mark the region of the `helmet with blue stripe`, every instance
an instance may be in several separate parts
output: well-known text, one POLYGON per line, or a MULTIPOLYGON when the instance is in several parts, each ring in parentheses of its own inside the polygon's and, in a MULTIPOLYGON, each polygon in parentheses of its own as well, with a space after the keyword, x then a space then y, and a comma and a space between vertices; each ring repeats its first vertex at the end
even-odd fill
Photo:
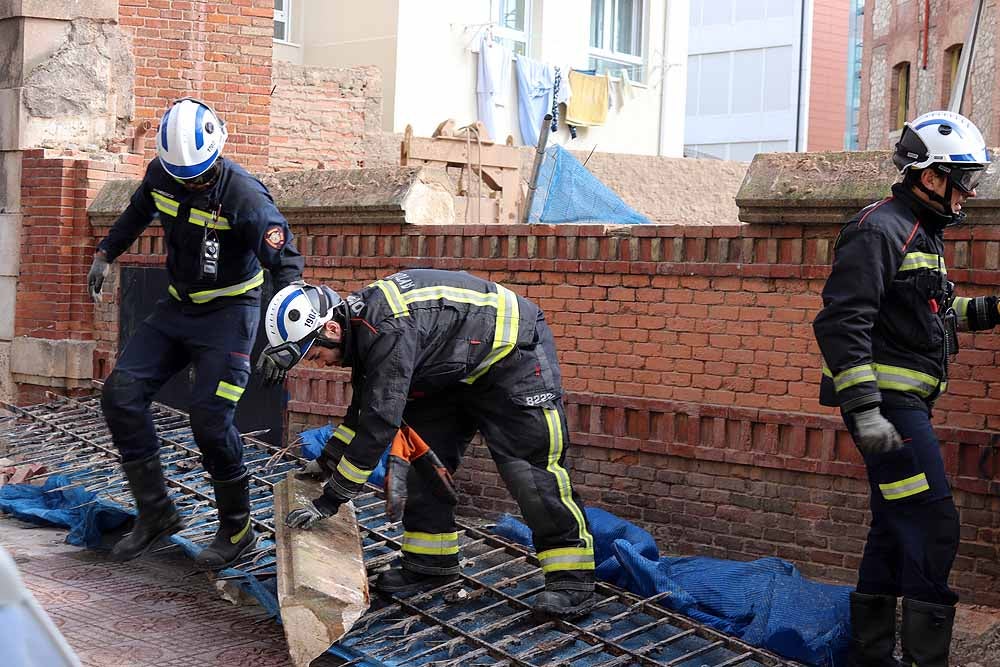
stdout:
POLYGON ((301 281, 292 284, 277 292, 269 303, 265 316, 265 329, 270 346, 274 348, 290 343, 296 346, 298 356, 303 356, 318 339, 318 335, 326 323, 332 320, 338 308, 344 305, 344 301, 335 291, 324 285, 316 286, 301 281))
POLYGON ((953 184, 966 194, 973 192, 991 163, 991 158, 980 130, 966 117, 950 111, 931 111, 905 124, 893 157, 894 164, 904 176, 931 167, 948 178, 953 184))
POLYGON ((174 178, 184 181, 196 179, 210 169, 218 160, 228 135, 225 124, 210 106, 203 102, 192 98, 183 98, 175 102, 162 117, 157 134, 157 153, 163 168, 174 178))

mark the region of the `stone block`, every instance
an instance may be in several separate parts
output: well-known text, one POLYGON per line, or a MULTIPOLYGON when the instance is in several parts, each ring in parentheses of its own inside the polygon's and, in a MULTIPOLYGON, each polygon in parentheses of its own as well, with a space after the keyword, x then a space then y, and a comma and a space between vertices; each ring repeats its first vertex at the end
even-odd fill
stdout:
POLYGON ((21 204, 20 198, 22 165, 22 155, 20 151, 0 151, 0 213, 19 213, 21 204))
POLYGON ((17 284, 17 280, 16 276, 0 276, 0 341, 10 341, 14 336, 14 318, 17 284))
POLYGON ((0 19, 0 88, 13 88, 21 85, 23 72, 23 20, 18 18, 0 19))
POLYGON ((340 507, 338 514, 321 522, 308 531, 286 527, 283 518, 290 510, 303 506, 321 493, 321 482, 296 479, 294 472, 289 472, 287 478, 274 486, 274 517, 278 579, 278 597, 283 626, 293 664, 297 667, 305 667, 347 633, 368 607, 370 602, 367 573, 361 548, 361 541, 353 504, 349 502, 340 507))
POLYGON ((0 213, 0 277, 16 277, 18 273, 21 250, 20 243, 22 216, 16 213, 0 213))
POLYGON ((44 339, 20 336, 13 339, 11 371, 16 382, 46 386, 74 388, 88 386, 93 378, 93 354, 97 343, 91 341, 44 339))
POLYGON ((118 16, 118 0, 6 0, 0 4, 0 19, 22 16, 53 20, 71 20, 75 18, 83 18, 117 20, 118 16))
POLYGON ((23 135, 24 109, 22 103, 22 88, 0 89, 0 151, 12 151, 22 149, 23 135))
POLYGON ((11 343, 8 341, 0 341, 0 402, 13 403, 15 395, 15 388, 10 369, 11 343))

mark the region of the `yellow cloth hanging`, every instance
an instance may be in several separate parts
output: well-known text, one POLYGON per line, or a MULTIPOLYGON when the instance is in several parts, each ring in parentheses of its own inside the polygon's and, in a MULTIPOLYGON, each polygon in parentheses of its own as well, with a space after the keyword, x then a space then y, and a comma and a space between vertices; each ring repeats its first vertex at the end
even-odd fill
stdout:
POLYGON ((609 81, 607 75, 592 76, 571 70, 569 74, 570 85, 572 92, 566 111, 566 122, 571 125, 588 127, 604 125, 607 118, 609 81))

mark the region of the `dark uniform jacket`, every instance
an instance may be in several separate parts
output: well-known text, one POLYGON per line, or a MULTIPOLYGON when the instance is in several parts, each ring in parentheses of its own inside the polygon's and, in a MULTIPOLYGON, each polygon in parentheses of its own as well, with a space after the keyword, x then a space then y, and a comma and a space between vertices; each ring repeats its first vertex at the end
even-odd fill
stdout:
MULTIPOLYGON (((400 426, 407 399, 491 381, 487 372, 516 348, 532 346, 536 342, 535 331, 541 312, 535 304, 492 282, 462 272, 422 269, 402 271, 372 284, 346 298, 351 315, 344 363, 352 367, 353 396, 343 424, 335 430, 333 437, 349 447, 342 458, 327 445, 324 464, 336 471, 328 483, 339 497, 352 498, 368 478, 400 426)), ((552 387, 548 399, 556 398, 559 388, 552 387)))
POLYGON ((895 184, 891 196, 862 210, 843 228, 837 240, 832 271, 822 293, 824 307, 814 320, 814 332, 825 362, 819 399, 823 405, 841 407, 845 413, 886 403, 891 405, 929 407, 947 386, 948 351, 946 344, 947 312, 953 307, 956 324, 963 329, 983 329, 993 326, 996 315, 996 297, 952 298, 944 257, 943 231, 951 218, 935 211, 901 184, 895 184))
POLYGON ((164 231, 170 294, 179 301, 197 304, 212 302, 222 296, 227 304, 233 300, 258 302, 264 278, 262 265, 271 271, 277 290, 302 276, 303 260, 296 248, 287 222, 277 209, 266 187, 234 162, 220 158, 220 175, 214 187, 202 192, 191 192, 169 175, 155 158, 148 166, 142 183, 132 196, 129 205, 98 246, 112 260, 124 253, 158 213, 164 231), (202 275, 203 243, 207 234, 219 241, 219 260, 215 280, 202 275))

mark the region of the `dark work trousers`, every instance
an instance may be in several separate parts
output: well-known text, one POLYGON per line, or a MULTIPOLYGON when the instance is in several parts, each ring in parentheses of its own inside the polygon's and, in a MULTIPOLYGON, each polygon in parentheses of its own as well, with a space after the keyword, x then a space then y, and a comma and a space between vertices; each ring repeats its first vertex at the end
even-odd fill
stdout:
MULTIPOLYGON (((872 520, 859 571, 858 592, 866 594, 900 596, 936 604, 954 605, 959 597, 948 587, 948 579, 959 545, 959 518, 945 473, 939 442, 932 428, 929 411, 925 409, 890 407, 883 405, 880 411, 897 429, 904 441, 903 449, 883 454, 864 456, 870 485, 872 520)), ((848 426, 854 428, 848 416, 848 426)))
MULTIPOLYGON (((404 421, 417 431, 450 470, 455 470, 475 433, 480 431, 505 483, 532 532, 534 544, 549 590, 593 590, 593 540, 579 499, 573 491, 564 463, 569 440, 561 398, 561 382, 551 333, 543 319, 538 320, 538 343, 531 349, 515 349, 476 382, 410 401, 404 414, 404 421)), ((448 574, 459 572, 458 538, 453 505, 434 495, 412 467, 408 479, 408 498, 404 514, 403 567, 423 574, 448 574)))
POLYGON ((240 476, 243 471, 243 442, 233 422, 236 405, 250 378, 250 356, 259 318, 259 307, 252 303, 215 304, 195 310, 172 299, 159 301, 150 317, 142 322, 127 344, 105 384, 102 400, 103 410, 115 445, 125 461, 142 459, 158 452, 158 442, 149 408, 153 395, 172 377, 191 363, 195 378, 189 412, 192 431, 206 470, 216 481, 226 481, 240 476))

